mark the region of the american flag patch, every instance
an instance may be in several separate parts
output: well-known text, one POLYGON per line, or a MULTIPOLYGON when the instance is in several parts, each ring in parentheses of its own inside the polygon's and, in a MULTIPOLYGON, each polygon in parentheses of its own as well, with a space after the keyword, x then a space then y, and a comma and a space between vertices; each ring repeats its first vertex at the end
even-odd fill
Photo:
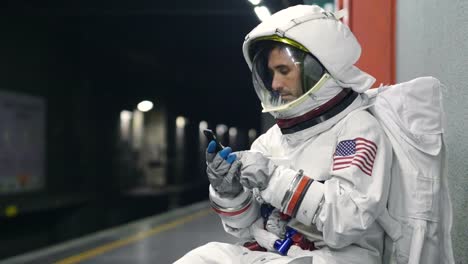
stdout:
POLYGON ((354 138, 356 139, 340 141, 337 146, 334 156, 333 166, 333 170, 339 170, 354 166, 358 167, 361 171, 370 176, 372 175, 373 166, 375 157, 377 152, 377 145, 373 142, 369 140, 362 138, 354 138))

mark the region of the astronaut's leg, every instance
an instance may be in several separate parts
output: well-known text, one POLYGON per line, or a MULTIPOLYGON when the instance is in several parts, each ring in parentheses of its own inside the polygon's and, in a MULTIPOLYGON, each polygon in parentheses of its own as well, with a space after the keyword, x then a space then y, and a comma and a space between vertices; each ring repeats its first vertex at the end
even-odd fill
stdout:
POLYGON ((224 243, 216 242, 211 242, 199 247, 192 250, 186 254, 180 259, 173 264, 205 264, 228 263, 235 263, 234 260, 239 258, 243 254, 243 249, 239 246, 224 243))
POLYGON ((300 264, 305 263, 312 263, 310 258, 302 260, 297 259, 297 260, 286 256, 282 256, 276 253, 256 251, 251 251, 242 246, 216 242, 210 242, 191 251, 173 264, 261 264, 265 263, 278 264, 296 263, 300 264))

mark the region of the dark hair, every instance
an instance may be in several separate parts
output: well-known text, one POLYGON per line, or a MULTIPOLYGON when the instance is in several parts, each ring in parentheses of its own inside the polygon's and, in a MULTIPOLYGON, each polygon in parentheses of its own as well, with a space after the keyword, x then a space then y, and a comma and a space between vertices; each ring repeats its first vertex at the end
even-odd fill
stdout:
POLYGON ((265 54, 265 51, 268 51, 267 54, 272 50, 276 48, 282 49, 287 47, 291 48, 294 57, 301 58, 305 57, 307 53, 285 43, 269 40, 263 40, 259 41, 253 42, 249 50, 249 55, 252 60, 253 61, 258 54, 263 53, 265 54))

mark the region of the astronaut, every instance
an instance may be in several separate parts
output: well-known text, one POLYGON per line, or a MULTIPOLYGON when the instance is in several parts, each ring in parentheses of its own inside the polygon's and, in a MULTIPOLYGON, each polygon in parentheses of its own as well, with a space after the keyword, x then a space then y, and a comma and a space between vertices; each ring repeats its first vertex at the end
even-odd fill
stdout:
POLYGON ((232 153, 228 146, 216 154, 214 141, 209 143, 206 155, 212 207, 219 214, 225 231, 249 243, 229 244, 212 242, 191 251, 175 263, 382 263, 384 231, 375 219, 385 210, 388 197, 392 159, 392 147, 377 120, 367 111, 368 99, 364 93, 376 81, 373 77, 361 71, 354 65, 360 56, 360 45, 347 26, 338 20, 340 15, 327 12, 317 6, 298 5, 279 11, 260 24, 247 35, 243 47, 244 58, 252 71, 254 88, 261 102, 264 112, 270 113, 276 119, 276 124, 254 142, 250 150, 232 153), (278 252, 278 245, 287 239, 287 233, 292 223, 306 228, 297 229, 301 241, 294 241, 286 251, 278 252))

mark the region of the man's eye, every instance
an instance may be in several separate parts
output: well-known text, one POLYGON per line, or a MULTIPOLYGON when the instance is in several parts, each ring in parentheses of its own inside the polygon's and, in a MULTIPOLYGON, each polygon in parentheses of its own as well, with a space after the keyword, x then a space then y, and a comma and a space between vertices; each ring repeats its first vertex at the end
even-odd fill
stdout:
POLYGON ((279 70, 280 73, 284 75, 287 75, 289 73, 289 69, 286 67, 280 67, 279 70))

